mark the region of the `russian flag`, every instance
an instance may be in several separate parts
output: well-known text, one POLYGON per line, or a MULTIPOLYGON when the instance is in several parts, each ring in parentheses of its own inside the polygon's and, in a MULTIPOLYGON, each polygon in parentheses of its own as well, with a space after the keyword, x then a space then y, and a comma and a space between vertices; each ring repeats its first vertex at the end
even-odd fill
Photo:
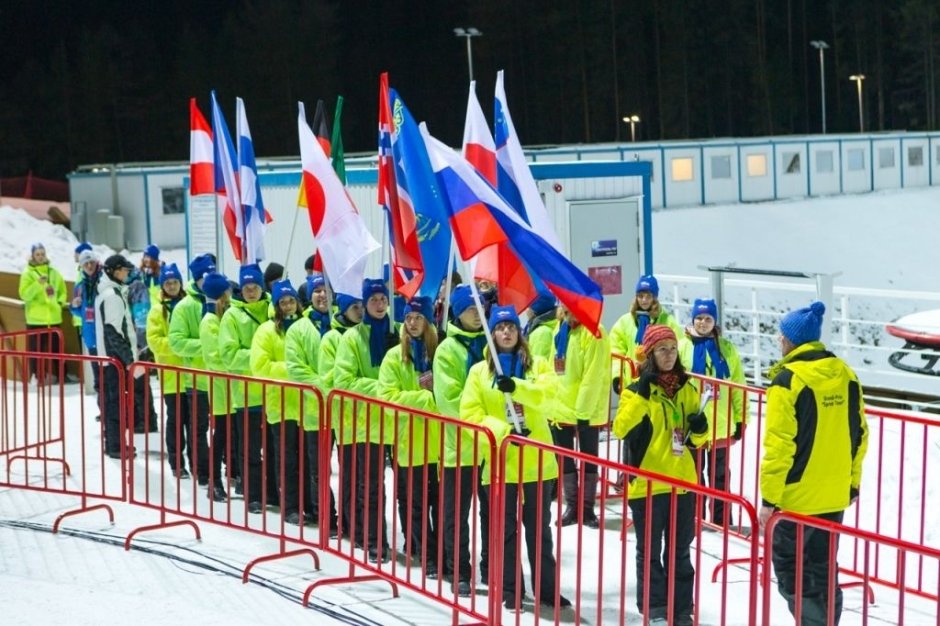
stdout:
POLYGON ((190 98, 190 195, 215 194, 214 176, 212 131, 204 116, 198 108, 195 98, 190 98))
POLYGON ((214 89, 211 93, 213 134, 215 138, 214 147, 214 185, 218 209, 226 232, 233 249, 234 256, 240 263, 244 257, 244 222, 237 175, 235 167, 236 157, 234 145, 217 100, 214 89))
POLYGON ((505 242, 519 259, 539 277, 553 294, 567 307, 584 326, 597 336, 603 305, 603 297, 599 286, 524 221, 507 202, 464 158, 430 135, 422 123, 421 130, 434 171, 449 202, 450 222, 462 259, 467 260, 488 246, 505 242))
POLYGON ((243 264, 257 263, 265 258, 264 241, 265 225, 270 219, 265 210, 257 174, 256 162, 250 130, 248 124, 243 99, 237 98, 236 124, 238 132, 238 151, 240 199, 244 213, 244 249, 246 253, 243 264))

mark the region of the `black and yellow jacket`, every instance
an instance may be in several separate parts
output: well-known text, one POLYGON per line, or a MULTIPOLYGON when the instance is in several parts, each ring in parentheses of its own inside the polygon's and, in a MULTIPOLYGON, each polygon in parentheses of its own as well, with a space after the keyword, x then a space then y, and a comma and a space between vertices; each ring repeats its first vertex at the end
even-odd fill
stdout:
POLYGON ((767 412, 764 451, 760 472, 760 486, 763 505, 807 515, 837 512, 847 508, 860 485, 862 464, 868 445, 868 432, 860 383, 846 363, 827 350, 821 342, 810 342, 797 347, 771 370, 772 383, 767 392, 767 412))

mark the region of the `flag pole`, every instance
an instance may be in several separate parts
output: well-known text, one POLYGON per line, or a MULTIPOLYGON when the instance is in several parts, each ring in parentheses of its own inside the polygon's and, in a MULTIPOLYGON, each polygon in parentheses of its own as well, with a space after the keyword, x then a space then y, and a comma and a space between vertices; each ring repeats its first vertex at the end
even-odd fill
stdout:
POLYGON ((452 234, 450 246, 450 252, 448 256, 448 263, 444 291, 445 289, 442 316, 442 328, 446 331, 449 319, 449 312, 450 300, 452 289, 452 280, 453 268, 455 264, 457 251, 456 248, 456 241, 452 234))
MULTIPOLYGON (((289 280, 289 261, 297 225, 297 221, 300 213, 300 208, 298 207, 295 213, 288 243, 284 266, 284 278, 289 280)), ((301 190, 303 185, 303 178, 301 178, 301 190)))

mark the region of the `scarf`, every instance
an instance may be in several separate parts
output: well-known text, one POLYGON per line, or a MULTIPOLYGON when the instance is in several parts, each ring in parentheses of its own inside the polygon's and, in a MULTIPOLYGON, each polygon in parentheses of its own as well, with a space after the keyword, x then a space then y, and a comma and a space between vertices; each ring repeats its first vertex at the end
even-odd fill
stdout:
POLYGON ((555 319, 556 313, 554 309, 552 310, 537 316, 532 317, 527 323, 523 333, 528 338, 534 330, 540 326, 554 319, 555 319))
POLYGON ((321 337, 331 329, 331 320, 329 312, 323 313, 314 308, 311 308, 308 318, 313 324, 316 329, 318 330, 321 337))
POLYGON ((284 319, 277 322, 279 328, 283 333, 287 332, 292 324, 299 318, 295 315, 284 319))
POLYGON ((466 373, 475 364, 483 359, 483 352, 486 345, 486 339, 483 332, 479 332, 478 334, 472 337, 465 335, 453 335, 454 339, 464 347, 467 351, 466 368, 466 373))
MULTIPOLYGON (((522 365, 522 361, 518 356, 518 350, 511 352, 501 352, 497 354, 500 366, 503 372, 503 375, 521 379, 525 376, 522 365)), ((493 386, 495 386, 496 376, 494 372, 493 386)))
POLYGON ((386 335, 390 334, 390 321, 387 314, 380 319, 376 319, 367 314, 363 318, 363 323, 370 330, 369 347, 371 366, 376 367, 380 366, 387 349, 386 335))
POLYGON ((689 336, 693 344, 693 356, 691 370, 693 373, 707 375, 707 367, 709 360, 712 365, 714 372, 713 377, 723 380, 730 378, 730 370, 728 364, 721 354, 718 348, 716 339, 712 336, 706 337, 693 336, 689 336))
POLYGON ((557 333, 554 338, 554 343, 556 351, 556 358, 565 358, 567 351, 570 333, 571 329, 567 321, 563 321, 560 325, 557 333))
POLYGON ((676 372, 672 371, 667 372, 661 372, 658 374, 655 382, 662 388, 666 396, 672 399, 684 382, 676 372))
POLYGON ((424 340, 412 338, 410 342, 412 363, 416 372, 420 374, 429 371, 431 368, 431 363, 427 357, 424 340))
POLYGON ((635 337, 635 343, 638 345, 642 343, 645 333, 647 327, 650 323, 650 316, 649 312, 643 311, 637 311, 636 315, 637 317, 637 331, 635 337))

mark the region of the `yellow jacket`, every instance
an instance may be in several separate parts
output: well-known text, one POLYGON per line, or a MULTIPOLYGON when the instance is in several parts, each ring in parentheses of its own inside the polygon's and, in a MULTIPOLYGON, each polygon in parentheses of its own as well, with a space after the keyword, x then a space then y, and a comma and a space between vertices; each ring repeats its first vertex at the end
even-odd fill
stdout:
MULTIPOLYGON (((558 423, 573 425, 580 421, 586 421, 593 426, 605 425, 609 422, 610 378, 610 347, 608 337, 603 327, 599 325, 600 338, 595 338, 583 325, 579 325, 570 333, 565 358, 565 371, 555 379, 557 384, 556 406, 554 412, 555 419, 558 423)), ((554 341, 552 347, 553 360, 556 356, 554 341)), ((555 330, 555 339, 562 325, 555 330)))
POLYGON ((19 297, 24 303, 26 323, 32 325, 54 326, 62 322, 62 309, 67 306, 67 295, 65 282, 61 274, 49 264, 37 265, 28 264, 21 274, 18 289, 19 297), (47 287, 51 288, 52 294, 47 293, 47 287), (45 278, 45 284, 39 279, 45 278))
MULTIPOLYGON (((250 357, 250 368, 253 376, 276 381, 288 381, 284 334, 277 326, 273 319, 263 323, 255 333, 252 342, 250 357)), ((265 411, 268 424, 277 424, 284 420, 299 421, 300 391, 294 388, 285 390, 277 384, 268 384, 265 393, 265 411)))
MULTIPOLYGON (((744 389, 724 387, 719 385, 718 401, 711 400, 706 405, 704 411, 714 432, 714 441, 720 446, 728 443, 729 437, 733 436, 737 423, 747 423, 747 409, 744 405, 744 389)), ((719 337, 717 344, 722 357, 727 363, 730 375, 729 382, 745 384, 745 375, 739 354, 735 346, 727 338, 719 337)), ((691 371, 694 351, 693 341, 687 336, 678 342, 679 359, 687 371, 691 371)), ((704 376, 715 377, 715 369, 710 356, 706 354, 706 370, 704 376)))
MULTIPOLYGON (((169 318, 172 314, 171 301, 165 301, 161 300, 152 306, 148 314, 146 331, 147 343, 153 354, 156 363, 174 366, 184 366, 183 359, 170 348, 168 335, 169 329, 169 318), (164 308, 171 308, 167 313, 167 317, 164 317, 164 308)), ((192 387, 192 375, 185 375, 181 378, 175 370, 159 370, 161 379, 161 388, 164 395, 184 393, 192 387)))
MULTIPOLYGON (((391 411, 389 416, 393 427, 397 433, 397 441, 394 449, 399 466, 407 467, 434 463, 438 462, 442 444, 440 434, 440 421, 430 420, 404 412, 391 411)), ((429 390, 421 388, 418 382, 418 375, 413 363, 403 363, 400 344, 392 348, 385 356, 379 370, 378 385, 378 395, 382 400, 432 413, 437 411, 433 393, 429 390)))
MULTIPOLYGON (((637 321, 633 314, 629 311, 619 318, 610 331, 610 343, 611 351, 635 360, 637 344, 635 340, 637 329, 637 321)), ((682 337, 684 330, 671 314, 665 312, 660 304, 660 313, 655 319, 651 319, 649 323, 667 325, 675 331, 677 338, 682 337)), ((613 360, 611 367, 611 377, 619 377, 621 365, 618 360, 613 360)), ((628 386, 624 380, 622 387, 628 386)), ((624 374, 629 375, 629 369, 624 374)))

